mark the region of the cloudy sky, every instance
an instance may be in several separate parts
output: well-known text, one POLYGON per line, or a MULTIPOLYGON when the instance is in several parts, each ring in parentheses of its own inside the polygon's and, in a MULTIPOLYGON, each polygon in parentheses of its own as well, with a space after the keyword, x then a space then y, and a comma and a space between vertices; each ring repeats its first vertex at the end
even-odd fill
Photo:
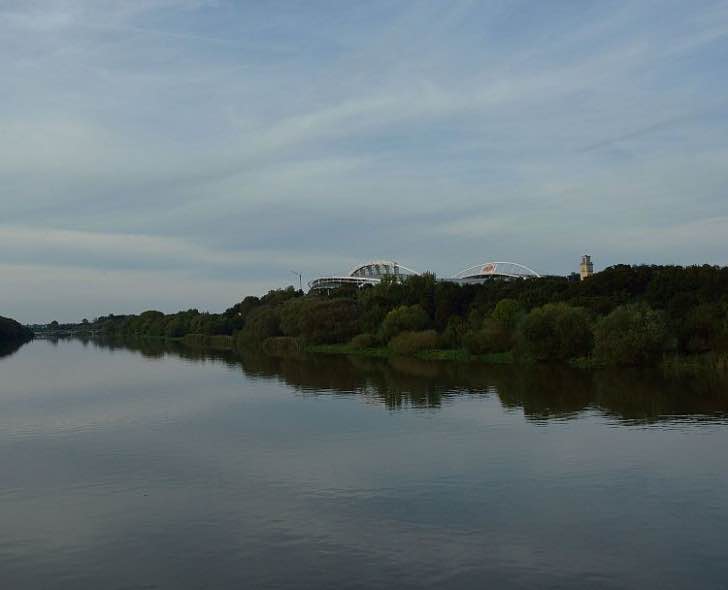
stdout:
POLYGON ((614 263, 728 263, 728 1, 396 1, 0 0, 0 314, 26 321, 75 320, 102 314, 190 308, 221 310, 243 297, 296 282, 291 270, 303 272, 305 281, 319 274, 338 273, 370 258, 393 258, 413 268, 448 275, 485 260, 514 260, 547 274, 575 271, 581 253, 590 252, 598 269, 614 263))

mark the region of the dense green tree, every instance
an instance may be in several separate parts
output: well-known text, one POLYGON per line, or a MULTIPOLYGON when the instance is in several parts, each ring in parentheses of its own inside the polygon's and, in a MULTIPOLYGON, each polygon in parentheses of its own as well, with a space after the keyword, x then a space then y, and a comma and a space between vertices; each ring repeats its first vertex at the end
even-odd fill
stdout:
POLYGON ((589 318, 585 310, 573 307, 563 303, 549 304, 533 309, 525 318, 520 327, 521 342, 525 352, 538 360, 563 361, 588 355, 593 345, 593 338, 589 318))
POLYGON ((239 332, 237 338, 237 343, 242 346, 256 346, 263 342, 266 338, 283 335, 280 330, 278 310, 272 306, 268 305, 264 305, 257 308, 249 314, 244 329, 239 332))
POLYGON ((653 310, 644 304, 620 306, 598 322, 595 329, 595 357, 600 361, 610 365, 631 366, 643 366, 655 364, 666 349, 668 342, 668 334, 667 327, 660 313, 653 310))
POLYGON ((393 337, 389 343, 389 347, 395 354, 406 355, 411 355, 417 352, 435 349, 438 344, 438 336, 436 330, 426 330, 424 331, 404 331, 393 337))
POLYGON ((401 305, 387 314, 382 323, 381 330, 383 340, 388 341, 401 332, 406 331, 420 331, 425 329, 429 323, 429 317, 423 308, 419 304, 409 305, 401 305))
POLYGON ((673 322, 677 332, 681 348, 688 352, 704 352, 723 347, 725 334, 724 327, 724 310, 722 305, 718 303, 701 303, 689 309, 682 318, 677 318, 673 322))
POLYGON ((440 338, 440 344, 443 348, 450 349, 457 349, 463 347, 463 339, 467 330, 467 325, 464 319, 460 316, 453 316, 449 318, 447 325, 440 338))
POLYGON ((313 300, 307 307, 300 323, 301 331, 301 337, 307 342, 318 344, 325 343, 340 343, 347 342, 359 332, 358 315, 358 305, 353 299, 332 299, 330 300, 313 300))
POLYGON ((302 322, 311 307, 314 301, 319 301, 318 298, 311 297, 305 298, 302 297, 298 298, 293 298, 286 301, 280 306, 280 328, 284 335, 296 337, 300 335, 302 330, 302 322))
POLYGON ((488 316, 481 320, 479 316, 475 313, 471 321, 472 327, 466 333, 463 339, 464 346, 471 354, 480 354, 496 352, 504 352, 512 349, 515 341, 517 327, 525 315, 523 309, 518 301, 509 297, 498 302, 493 310, 488 316))

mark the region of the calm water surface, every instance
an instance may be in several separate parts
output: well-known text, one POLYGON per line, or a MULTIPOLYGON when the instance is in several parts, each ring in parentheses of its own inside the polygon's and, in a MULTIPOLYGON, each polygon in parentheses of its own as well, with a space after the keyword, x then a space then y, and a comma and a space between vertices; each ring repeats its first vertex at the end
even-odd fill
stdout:
POLYGON ((644 372, 592 373, 583 372, 336 358, 283 359, 205 355, 182 350, 132 349, 71 341, 35 341, 0 360, 0 589, 13 589, 438 588, 728 588, 728 395, 717 386, 674 382, 644 372))

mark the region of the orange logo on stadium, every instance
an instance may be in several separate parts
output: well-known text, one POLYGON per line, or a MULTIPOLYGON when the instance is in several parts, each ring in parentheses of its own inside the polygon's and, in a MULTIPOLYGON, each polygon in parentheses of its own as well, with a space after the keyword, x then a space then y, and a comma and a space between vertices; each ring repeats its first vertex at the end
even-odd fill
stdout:
POLYGON ((495 272, 496 268, 495 264, 491 263, 489 263, 484 266, 483 267, 481 271, 482 274, 492 274, 495 272))

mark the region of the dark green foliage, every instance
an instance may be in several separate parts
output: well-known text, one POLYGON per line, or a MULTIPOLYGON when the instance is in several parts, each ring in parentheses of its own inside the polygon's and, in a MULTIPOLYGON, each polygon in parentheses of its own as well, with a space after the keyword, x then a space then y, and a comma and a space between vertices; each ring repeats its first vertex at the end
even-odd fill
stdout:
MULTIPOLYGON (((342 289, 327 295, 305 295, 291 287, 272 291, 261 297, 247 297, 221 314, 202 313, 195 309, 167 315, 151 310, 138 315, 103 317, 86 324, 58 325, 51 329, 75 328, 117 336, 181 338, 193 333, 205 336, 233 335, 237 343, 259 346, 266 338, 288 336, 309 344, 345 343, 358 333, 377 335, 376 345, 385 344, 402 332, 421 332, 433 327, 438 333, 438 347, 468 352, 479 355, 515 351, 546 360, 565 360, 590 354, 592 338, 590 327, 624 305, 646 305, 660 314, 676 353, 719 353, 728 350, 728 268, 708 266, 640 266, 616 265, 580 282, 563 276, 521 280, 493 280, 480 285, 462 285, 438 280, 430 273, 401 280, 390 277, 375 286, 363 289, 342 289)), ((361 346, 371 338, 355 340, 361 346)), ((649 351, 643 359, 654 358, 649 351)))
POLYGON ((357 335, 353 337, 350 343, 351 347, 357 349, 361 349, 372 348, 376 347, 380 345, 380 341, 374 334, 368 333, 363 333, 357 335))
POLYGON ((260 298, 253 296, 247 296, 241 302, 236 304, 224 312, 224 315, 228 323, 233 331, 237 331, 243 328, 248 314, 260 304, 260 298))
POLYGON ((280 305, 280 327, 283 334, 287 336, 300 336, 302 329, 302 321, 307 314, 309 309, 312 305, 312 298, 304 298, 302 297, 289 300, 280 305))
POLYGON ((511 333, 515 331, 524 314, 521 305, 515 299, 503 299, 496 304, 495 308, 491 314, 489 319, 505 331, 511 333))
POLYGON ((472 327, 465 334, 463 338, 463 346, 472 354, 480 355, 490 353, 505 352, 511 350, 514 346, 517 328, 525 314, 519 302, 514 299, 508 298, 498 302, 493 310, 486 318, 481 321, 479 316, 476 312, 471 319, 472 327))
POLYGON ((463 347, 463 340, 466 333, 467 325, 461 316, 453 316, 448 319, 447 325, 440 337, 440 347, 447 349, 457 349, 463 347))
POLYGON ((608 365, 631 366, 644 366, 653 365, 660 359, 668 344, 668 331, 661 314, 642 304, 621 306, 599 321, 595 329, 595 359, 608 365))
POLYGON ((208 336, 227 335, 231 336, 245 328, 246 320, 262 307, 275 308, 293 299, 299 298, 303 295, 291 287, 285 289, 271 291, 261 298, 255 297, 247 297, 221 314, 201 313, 196 309, 166 315, 158 311, 146 311, 139 315, 119 316, 111 315, 98 318, 89 327, 108 336, 122 337, 181 338, 189 334, 196 334, 208 336))
POLYGON ((354 300, 333 298, 334 299, 310 300, 300 321, 300 334, 306 342, 316 344, 327 344, 348 342, 359 330, 358 319, 358 306, 354 300))
POLYGON ((417 332, 411 331, 405 331, 400 333, 389 342, 389 347, 395 354, 404 355, 411 355, 417 352, 435 349, 438 345, 438 336, 436 331, 431 330, 417 332))
POLYGON ((265 339, 281 335, 280 325, 279 310, 269 305, 265 305, 257 308, 250 313, 246 321, 244 329, 239 332, 237 336, 236 343, 241 346, 256 346, 261 344, 265 339))
POLYGON ((521 342, 524 350, 527 354, 538 360, 565 361, 571 359, 588 355, 592 349, 593 339, 589 318, 584 309, 572 307, 563 303, 545 305, 534 309, 525 317, 520 329, 521 342))
POLYGON ((684 320, 676 322, 679 342, 681 349, 691 353, 699 353, 714 350, 728 350, 728 334, 726 330, 726 315, 724 306, 716 303, 701 303, 690 309, 685 313, 684 320))
POLYGON ((400 333, 404 331, 420 331, 426 328, 429 323, 429 317, 423 308, 419 304, 409 305, 401 305, 387 314, 382 323, 381 330, 383 340, 387 342, 400 333))
POLYGON ((0 342, 5 343, 17 343, 29 341, 33 338, 33 333, 32 331, 16 321, 12 319, 0 316, 0 342))
MULTIPOLYGON (((376 300, 368 301, 363 295, 359 298, 360 304, 360 329, 365 332, 375 333, 379 331, 381 325, 388 311, 386 307, 376 300)), ((371 288, 369 291, 373 291, 371 288)))

